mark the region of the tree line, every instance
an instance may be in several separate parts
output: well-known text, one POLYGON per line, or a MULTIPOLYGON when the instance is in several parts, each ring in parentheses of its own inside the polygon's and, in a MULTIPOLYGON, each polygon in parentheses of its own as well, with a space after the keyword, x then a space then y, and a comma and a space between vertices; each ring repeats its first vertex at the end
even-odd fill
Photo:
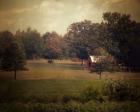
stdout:
POLYGON ((25 31, 18 30, 14 35, 9 31, 0 32, 0 68, 3 70, 12 70, 23 69, 27 59, 45 58, 50 60, 54 59, 71 58, 78 58, 82 60, 87 59, 89 55, 105 55, 109 54, 115 58, 118 64, 121 64, 132 70, 140 70, 140 58, 139 60, 140 54, 140 23, 137 22, 131 19, 131 16, 128 14, 123 14, 116 12, 107 12, 103 14, 103 21, 100 23, 94 23, 89 20, 85 20, 80 22, 73 23, 69 26, 65 35, 59 35, 56 31, 50 32, 46 32, 45 34, 41 35, 37 30, 33 30, 29 28, 25 31))

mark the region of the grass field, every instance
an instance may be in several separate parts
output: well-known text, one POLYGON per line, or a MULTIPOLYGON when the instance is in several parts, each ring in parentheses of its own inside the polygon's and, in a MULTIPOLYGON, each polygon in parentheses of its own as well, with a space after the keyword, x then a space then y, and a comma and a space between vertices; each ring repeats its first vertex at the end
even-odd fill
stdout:
MULTIPOLYGON (((48 109, 48 104, 49 102, 49 107, 53 108, 59 107, 60 105, 58 107, 59 102, 63 100, 64 96, 76 96, 80 95, 83 90, 89 86, 91 86, 96 89, 101 90, 103 86, 107 81, 109 79, 125 79, 127 82, 132 83, 140 87, 140 85, 139 81, 140 77, 139 73, 116 72, 112 73, 107 72, 103 73, 102 79, 100 81, 98 74, 94 73, 90 73, 87 69, 83 68, 80 64, 80 62, 73 62, 68 60, 66 61, 58 60, 54 62, 56 63, 50 64, 43 60, 38 60, 40 61, 28 61, 27 65, 28 71, 19 71, 17 74, 17 80, 14 80, 14 73, 10 72, 6 72, 0 71, 0 112, 20 112, 22 107, 23 109, 25 104, 27 104, 27 108, 30 105, 36 105, 36 104, 41 103, 41 107, 37 107, 37 109, 31 111, 26 111, 28 112, 50 112, 42 110, 36 111, 38 108, 45 109, 43 108, 48 109), (56 103, 51 107, 50 103, 56 103), (58 105, 56 107, 52 107, 56 105, 58 105), (14 108, 13 111, 10 109, 14 108), (5 109, 8 108, 8 110, 5 109)), ((109 105, 114 106, 108 108, 118 108, 118 104, 120 105, 120 103, 119 103, 115 104, 111 102, 109 105)), ((88 109, 98 104, 99 103, 94 103, 96 104, 89 104, 86 108, 88 109)), ((106 107, 104 108, 107 108, 108 104, 104 104, 100 104, 106 107)), ((138 107, 136 102, 136 105, 132 104, 134 108, 138 107)), ((55 110, 53 111, 49 111, 52 112, 58 112, 55 110)), ((82 104, 78 104, 78 105, 82 106, 84 105, 82 104)), ((114 112, 112 111, 104 111, 107 112, 114 112)), ((79 111, 72 111, 74 112, 81 112, 79 111)), ((125 105, 125 102, 121 102, 124 103, 125 105)), ((74 105, 75 107, 75 102, 74 105)), ((82 107, 77 107, 80 108, 82 107)), ((125 111, 128 112, 130 111, 125 111)))
MULTIPOLYGON (((75 62, 68 60, 56 60, 55 63, 51 64, 48 64, 46 60, 38 60, 34 61, 28 61, 27 65, 28 71, 19 71, 17 74, 17 79, 21 80, 25 80, 32 79, 30 80, 37 79, 85 79, 91 79, 89 80, 95 79, 99 79, 99 77, 97 73, 90 73, 86 68, 82 67, 80 62, 75 62)), ((140 73, 136 73, 120 72, 115 72, 111 73, 107 72, 104 72, 102 76, 103 79, 140 79, 140 73)), ((0 79, 13 79, 14 77, 14 73, 10 72, 2 72, 1 70, 0 75, 0 79)))

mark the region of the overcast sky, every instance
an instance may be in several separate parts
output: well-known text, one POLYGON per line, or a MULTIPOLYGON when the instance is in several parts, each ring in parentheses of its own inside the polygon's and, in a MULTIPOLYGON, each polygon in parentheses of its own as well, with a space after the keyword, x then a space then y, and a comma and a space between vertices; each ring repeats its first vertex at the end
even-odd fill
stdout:
POLYGON ((140 0, 0 0, 0 31, 5 30, 9 30, 13 32, 14 32, 18 29, 22 30, 28 28, 26 27, 30 27, 34 29, 37 29, 39 32, 44 33, 47 31, 52 31, 54 30, 60 34, 64 34, 66 32, 67 28, 71 23, 81 21, 87 19, 87 20, 91 20, 93 22, 101 22, 102 20, 102 16, 103 12, 110 11, 116 11, 118 12, 131 14, 133 20, 140 22, 140 0))

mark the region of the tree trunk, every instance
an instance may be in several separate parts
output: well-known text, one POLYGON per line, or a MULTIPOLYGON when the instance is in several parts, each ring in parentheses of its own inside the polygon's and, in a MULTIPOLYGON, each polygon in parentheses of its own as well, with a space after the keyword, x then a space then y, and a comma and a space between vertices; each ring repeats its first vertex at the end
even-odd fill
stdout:
POLYGON ((101 75, 102 75, 100 71, 99 76, 100 80, 101 79, 101 75))
POLYGON ((15 70, 14 69, 14 75, 16 81, 16 79, 17 71, 15 70))
POLYGON ((16 79, 17 70, 16 63, 17 63, 15 59, 14 71, 14 76, 16 81, 16 79))
POLYGON ((82 58, 81 66, 85 65, 84 64, 84 60, 82 58))

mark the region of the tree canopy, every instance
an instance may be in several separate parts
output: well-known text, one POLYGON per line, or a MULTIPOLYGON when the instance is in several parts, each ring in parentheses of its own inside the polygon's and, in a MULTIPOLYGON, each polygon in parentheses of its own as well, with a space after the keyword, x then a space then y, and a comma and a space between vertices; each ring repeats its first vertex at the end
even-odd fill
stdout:
POLYGON ((43 35, 44 45, 44 50, 43 54, 45 58, 50 59, 56 59, 61 57, 61 45, 62 47, 61 41, 61 39, 62 41, 61 36, 59 36, 56 32, 52 32, 52 33, 47 32, 47 33, 43 35))
POLYGON ((112 13, 108 12, 103 14, 104 22, 105 26, 106 24, 106 36, 111 39, 113 44, 117 43, 117 47, 119 51, 120 52, 109 52, 113 55, 118 59, 119 63, 121 63, 130 68, 131 68, 135 69, 140 68, 140 58, 139 60, 140 54, 140 34, 137 32, 140 32, 139 25, 139 24, 132 20, 131 21, 130 15, 126 14, 121 14, 116 12, 112 13))
POLYGON ((68 44, 70 47, 70 49, 69 50, 74 53, 75 53, 75 55, 81 59, 87 59, 89 55, 93 53, 94 49, 98 48, 100 45, 98 44, 100 44, 98 40, 99 36, 98 36, 100 24, 94 24, 90 21, 84 20, 86 21, 74 23, 72 24, 68 27, 68 31, 64 38, 65 38, 65 40, 68 44))
POLYGON ((35 58, 40 57, 42 56, 43 48, 43 39, 40 34, 41 33, 39 33, 35 30, 31 30, 33 29, 29 28, 25 31, 20 31, 20 30, 16 32, 16 36, 21 43, 22 43, 25 50, 26 58, 31 59, 35 58))
POLYGON ((87 59, 89 55, 112 55, 117 61, 117 63, 127 67, 128 68, 132 70, 140 70, 140 58, 139 60, 140 54, 140 23, 137 22, 132 20, 130 15, 128 14, 123 14, 115 12, 107 12, 103 14, 103 21, 100 23, 94 23, 90 20, 86 20, 79 22, 72 23, 68 28, 66 33, 63 37, 56 33, 55 31, 51 32, 46 32, 46 33, 42 35, 38 32, 29 28, 25 31, 24 30, 22 31, 18 30, 15 35, 14 35, 8 31, 1 32, 0 35, 0 64, 2 61, 2 56, 5 51, 8 47, 12 45, 17 43, 17 49, 19 48, 18 46, 20 46, 22 50, 25 54, 27 59, 31 59, 39 57, 47 59, 53 59, 75 57, 80 59, 83 60, 87 59), (16 40, 16 43, 15 42, 14 40, 16 40))
POLYGON ((26 63, 25 59, 25 55, 24 51, 21 46, 16 39, 17 38, 14 38, 13 34, 7 31, 0 33, 0 42, 1 48, 2 46, 0 61, 1 59, 0 64, 0 69, 6 71, 14 71, 15 73, 15 80, 16 78, 16 71, 18 70, 22 70, 26 68, 24 67, 26 63))

